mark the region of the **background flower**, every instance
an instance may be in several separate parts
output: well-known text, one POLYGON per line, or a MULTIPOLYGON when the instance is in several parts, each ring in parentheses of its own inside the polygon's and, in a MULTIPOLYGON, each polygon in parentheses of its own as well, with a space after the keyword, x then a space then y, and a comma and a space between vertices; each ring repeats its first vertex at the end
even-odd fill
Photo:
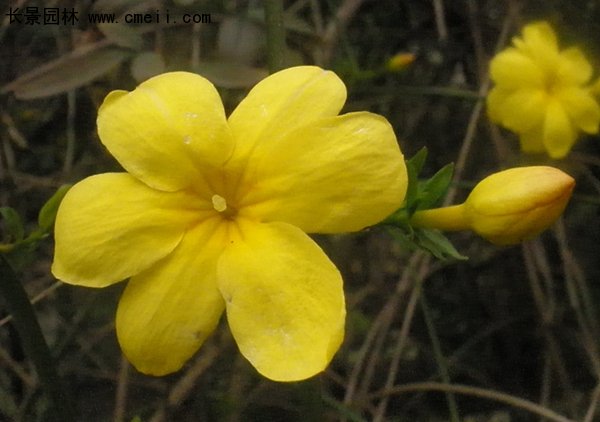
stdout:
POLYGON ((597 134, 600 122, 600 107, 587 86, 592 74, 592 67, 579 48, 573 47, 560 51, 555 33, 547 22, 535 22, 524 27, 521 36, 513 38, 513 46, 506 49, 496 55, 490 63, 491 78, 495 85, 487 97, 488 114, 491 120, 519 134, 522 151, 528 152, 545 152, 553 158, 562 158, 570 151, 580 131, 591 134, 597 134))

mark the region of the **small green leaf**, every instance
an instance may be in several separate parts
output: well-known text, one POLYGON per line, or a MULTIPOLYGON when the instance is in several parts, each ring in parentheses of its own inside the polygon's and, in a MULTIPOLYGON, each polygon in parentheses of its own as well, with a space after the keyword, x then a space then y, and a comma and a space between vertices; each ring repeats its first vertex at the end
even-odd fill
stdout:
POLYGON ((22 241, 25 235, 23 223, 21 218, 17 211, 12 208, 8 207, 0 207, 0 215, 4 221, 5 226, 7 233, 11 240, 16 243, 22 241))
POLYGON ((438 259, 445 261, 452 260, 465 260, 469 258, 460 254, 451 243, 440 231, 428 229, 415 229, 409 226, 385 226, 387 231, 402 248, 410 251, 423 250, 431 254, 438 259))
POLYGON ((70 189, 71 185, 61 185, 53 195, 43 206, 40 211, 38 215, 38 224, 41 230, 46 233, 50 232, 52 230, 58 209, 59 205, 69 189, 70 189))
POLYGON ((413 240, 414 236, 413 232, 409 233, 397 227, 390 226, 386 226, 388 232, 393 238, 402 248, 410 251, 414 251, 420 248, 418 244, 413 240))
POLYGON ((460 254, 446 237, 438 230, 424 229, 415 229, 416 242, 419 246, 428 251, 437 258, 445 261, 451 259, 462 260, 466 260, 469 258, 460 254))
POLYGON ((445 166, 429 179, 419 184, 419 188, 418 201, 416 209, 420 210, 425 209, 429 209, 438 205, 443 197, 445 196, 453 176, 454 167, 453 162, 445 166))
POLYGON ((419 182, 417 181, 427 156, 427 148, 425 146, 412 157, 406 161, 408 181, 406 196, 406 206, 410 213, 414 212, 414 206, 417 199, 419 182))
POLYGON ((408 160, 407 161, 407 165, 409 165, 414 168, 414 169, 418 175, 421 172, 425 162, 428 155, 428 152, 427 147, 423 147, 412 157, 408 160))

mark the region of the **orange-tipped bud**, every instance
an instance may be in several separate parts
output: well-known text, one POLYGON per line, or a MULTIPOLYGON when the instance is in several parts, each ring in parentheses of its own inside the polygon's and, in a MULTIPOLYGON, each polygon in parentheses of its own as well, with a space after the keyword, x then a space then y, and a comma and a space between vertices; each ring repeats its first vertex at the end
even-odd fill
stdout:
POLYGON ((552 167, 542 166, 513 168, 493 174, 484 179, 476 186, 463 204, 450 207, 416 212, 411 223, 418 227, 435 228, 445 230, 458 230, 471 229, 494 244, 501 245, 515 244, 534 237, 549 227, 563 212, 571 196, 575 183, 573 178, 560 170, 552 167))

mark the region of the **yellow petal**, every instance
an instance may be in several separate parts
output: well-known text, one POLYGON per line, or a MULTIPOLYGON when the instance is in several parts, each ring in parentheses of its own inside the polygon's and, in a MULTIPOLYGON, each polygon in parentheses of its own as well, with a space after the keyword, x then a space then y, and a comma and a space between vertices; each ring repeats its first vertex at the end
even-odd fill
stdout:
POLYGON ((258 145, 250 162, 245 181, 247 194, 241 202, 242 215, 265 221, 283 221, 294 225, 306 232, 329 233, 355 231, 379 222, 401 206, 406 191, 407 179, 405 163, 391 126, 383 117, 371 113, 361 112, 322 119, 309 126, 298 129, 276 143, 262 143, 258 145))
POLYGON ((130 362, 141 372, 154 375, 163 375, 179 370, 183 365, 200 347, 205 340, 214 330, 224 309, 224 302, 217 286, 216 270, 218 258, 224 246, 224 232, 218 228, 218 219, 213 219, 204 222, 194 229, 187 233, 176 249, 165 259, 130 280, 119 302, 116 320, 117 335, 123 352, 130 362))
POLYGON ((283 70, 272 75, 258 83, 238 106, 229 118, 229 124, 236 140, 234 166, 238 160, 245 160, 252 150, 257 142, 275 142, 297 128, 308 124, 321 117, 338 115, 346 99, 346 90, 344 84, 333 72, 324 70, 313 66, 300 66, 283 70))
POLYGON ((61 204, 56 218, 55 231, 56 248, 52 271, 56 277, 64 282, 92 287, 104 287, 141 272, 171 252, 180 241, 187 226, 207 213, 199 210, 205 205, 196 198, 183 192, 169 193, 153 190, 124 172, 92 176, 78 183, 70 189, 61 204))
POLYGON ((566 112, 558 100, 553 100, 548 103, 544 125, 544 145, 550 157, 558 159, 563 157, 569 152, 576 140, 577 133, 566 112))
POLYGON ((496 84, 504 89, 516 89, 526 87, 532 89, 538 87, 543 87, 544 81, 544 74, 538 65, 534 62, 532 58, 516 48, 509 48, 497 54, 490 63, 490 72, 491 78, 496 84))
POLYGON ((233 148, 233 140, 226 122, 223 106, 217 91, 210 82, 198 75, 184 72, 176 72, 159 75, 146 81, 131 92, 115 91, 107 96, 99 111, 98 120, 98 132, 102 142, 128 172, 152 187, 163 190, 174 191, 194 184, 194 188, 198 190, 205 188, 206 182, 203 177, 206 168, 220 166, 230 155, 233 148))
POLYGON ((591 78, 593 70, 591 65, 585 57, 583 53, 580 49, 575 47, 564 50, 560 54, 560 61, 557 70, 557 83, 564 85, 581 85, 587 83, 591 78))
POLYGON ((344 332, 345 308, 341 276, 336 268, 316 244, 297 228, 283 223, 262 224, 240 221, 237 233, 230 238, 232 242, 220 259, 218 269, 219 286, 225 300, 228 323, 241 352, 262 375, 278 381, 293 381, 308 378, 324 370, 341 344, 344 332))
POLYGON ((503 89, 496 85, 494 88, 490 90, 487 96, 486 100, 487 112, 488 116, 492 122, 496 123, 501 124, 505 108, 504 104, 509 95, 513 92, 513 90, 503 89))
POLYGON ((551 26, 546 22, 535 22, 524 27, 522 32, 523 36, 523 44, 520 45, 520 49, 532 57, 536 64, 547 74, 554 74, 559 63, 559 54, 557 37, 551 26))
POLYGON ((490 103, 495 103, 492 109, 494 115, 503 126, 518 133, 526 132, 530 130, 534 127, 541 124, 544 118, 547 99, 547 95, 542 89, 535 89, 524 88, 512 91, 503 97, 495 96, 492 95, 488 96, 488 108, 490 103))
POLYGON ((582 131, 592 134, 598 133, 600 121, 600 106, 591 94, 587 91, 581 88, 570 87, 559 91, 556 95, 574 125, 582 131))
POLYGON ((542 123, 528 131, 520 134, 520 142, 521 150, 526 153, 541 153, 545 152, 544 139, 544 127, 542 123))

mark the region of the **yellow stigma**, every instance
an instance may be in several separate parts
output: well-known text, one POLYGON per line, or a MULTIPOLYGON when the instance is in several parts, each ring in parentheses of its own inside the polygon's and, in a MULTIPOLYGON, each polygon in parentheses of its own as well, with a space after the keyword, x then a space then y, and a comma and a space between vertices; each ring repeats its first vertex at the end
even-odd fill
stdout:
POLYGON ((216 194, 211 197, 213 206, 215 210, 221 213, 227 210, 227 204, 226 199, 221 196, 216 194))

